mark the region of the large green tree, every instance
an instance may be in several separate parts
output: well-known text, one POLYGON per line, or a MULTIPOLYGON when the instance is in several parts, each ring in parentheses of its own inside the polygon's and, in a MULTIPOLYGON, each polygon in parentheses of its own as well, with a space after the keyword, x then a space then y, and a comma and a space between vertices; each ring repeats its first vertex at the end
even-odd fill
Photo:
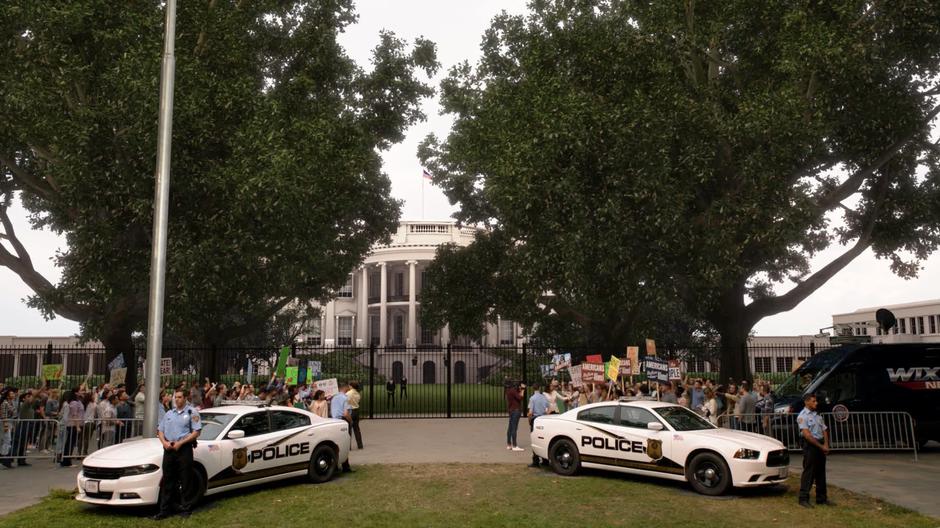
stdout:
MULTIPOLYGON (((256 329, 292 299, 323 298, 344 283, 347 275, 376 242, 387 238, 397 223, 400 204, 389 197, 390 181, 381 171, 380 152, 402 139, 406 127, 423 118, 418 103, 434 91, 419 78, 437 69, 433 43, 420 39, 412 47, 388 33, 382 35, 369 72, 358 67, 337 42, 338 34, 356 19, 351 0, 261 1, 205 0, 180 2, 177 21, 175 98, 166 303, 168 330, 193 342, 220 344, 256 329)), ((112 354, 132 350, 131 333, 143 330, 147 311, 158 96, 164 10, 160 1, 131 2, 116 9, 112 1, 84 0, 53 6, 26 0, 9 0, 0 4, 0 116, 0 217, 3 227, 0 263, 18 274, 36 293, 29 302, 50 316, 56 314, 80 322, 84 337, 101 339, 112 354), (63 234, 68 246, 55 258, 63 277, 55 284, 39 274, 9 221, 8 206, 16 193, 31 213, 32 226, 63 234)))
POLYGON ((499 15, 485 34, 479 64, 455 67, 442 85, 442 105, 457 121, 443 143, 431 136, 419 152, 453 202, 460 204, 460 221, 490 226, 502 241, 503 254, 529 253, 506 279, 530 291, 552 291, 563 305, 622 308, 611 320, 628 321, 636 298, 646 307, 673 293, 691 315, 705 318, 721 334, 721 373, 738 378, 749 376, 744 343, 758 320, 793 308, 866 249, 890 260, 894 272, 910 277, 939 241, 937 204, 940 199, 936 144, 929 142, 940 93, 936 83, 940 59, 940 4, 933 1, 872 2, 864 0, 679 2, 535 0, 526 16, 499 15), (845 252, 812 274, 808 259, 836 242, 846 245, 845 252), (575 291, 555 290, 558 281, 577 286, 575 291), (788 279, 796 284, 783 294, 776 292, 788 279))

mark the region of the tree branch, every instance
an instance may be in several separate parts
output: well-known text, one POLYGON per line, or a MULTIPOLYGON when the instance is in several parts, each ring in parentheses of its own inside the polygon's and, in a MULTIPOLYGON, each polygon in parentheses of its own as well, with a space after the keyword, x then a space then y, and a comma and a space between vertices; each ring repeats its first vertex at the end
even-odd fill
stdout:
POLYGON ((0 222, 4 229, 3 238, 9 241, 16 254, 16 256, 0 243, 0 266, 6 267, 18 275, 22 281, 40 297, 52 303, 52 311, 67 319, 80 322, 86 321, 92 314, 91 309, 81 304, 61 301, 52 302, 51 298, 56 291, 56 287, 38 272, 34 268, 30 257, 25 247, 17 237, 7 211, 7 207, 3 206, 0 210, 0 222))
POLYGON ((783 295, 758 299, 747 306, 745 310, 747 321, 755 323, 763 318, 793 309, 872 245, 873 239, 872 234, 882 207, 889 185, 889 179, 885 176, 879 184, 878 195, 871 212, 871 216, 865 228, 854 245, 840 256, 783 295))
POLYGON ((41 179, 36 177, 27 170, 21 167, 11 158, 0 155, 0 163, 8 168, 16 181, 26 188, 37 194, 41 197, 49 201, 54 201, 56 197, 53 189, 41 179))
MULTIPOLYGON (((917 127, 909 134, 890 145, 870 166, 858 171, 847 179, 841 184, 821 197, 818 203, 818 208, 823 211, 827 211, 837 206, 839 202, 846 199, 859 190, 864 182, 894 157, 921 131, 921 127, 917 127)), ((940 112, 940 104, 926 115, 923 125, 928 125, 940 112)))

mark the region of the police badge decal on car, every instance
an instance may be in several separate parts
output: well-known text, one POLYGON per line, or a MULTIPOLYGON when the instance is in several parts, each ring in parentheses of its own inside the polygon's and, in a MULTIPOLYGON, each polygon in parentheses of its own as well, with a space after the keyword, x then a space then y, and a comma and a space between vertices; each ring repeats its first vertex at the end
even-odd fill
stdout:
POLYGON ((243 469, 248 463, 248 454, 247 447, 244 447, 233 450, 233 457, 232 468, 237 471, 243 469))
POLYGON ((662 452, 662 440, 648 439, 647 443, 647 447, 646 451, 648 456, 655 461, 661 459, 663 455, 662 452))

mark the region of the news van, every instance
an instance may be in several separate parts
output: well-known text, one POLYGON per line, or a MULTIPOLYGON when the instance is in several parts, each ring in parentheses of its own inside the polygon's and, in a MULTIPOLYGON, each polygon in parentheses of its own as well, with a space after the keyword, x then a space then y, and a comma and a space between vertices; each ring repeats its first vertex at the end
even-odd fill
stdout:
POLYGON ((918 443, 922 446, 929 440, 940 441, 940 343, 909 343, 905 344, 862 344, 844 345, 823 351, 811 357, 777 388, 773 393, 776 413, 797 413, 803 408, 803 394, 812 393, 817 394, 818 412, 832 412, 838 405, 841 412, 872 411, 876 412, 901 411, 909 413, 913 419, 918 443))

